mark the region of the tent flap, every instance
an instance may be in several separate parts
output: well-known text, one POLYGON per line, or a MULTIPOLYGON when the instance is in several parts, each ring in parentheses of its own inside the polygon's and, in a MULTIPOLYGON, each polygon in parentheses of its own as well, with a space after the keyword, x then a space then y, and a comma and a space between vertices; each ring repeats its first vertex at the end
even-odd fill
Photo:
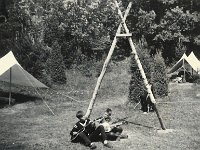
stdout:
POLYGON ((184 53, 180 60, 172 67, 168 73, 169 73, 169 74, 174 72, 183 66, 183 62, 187 57, 185 53, 184 53))

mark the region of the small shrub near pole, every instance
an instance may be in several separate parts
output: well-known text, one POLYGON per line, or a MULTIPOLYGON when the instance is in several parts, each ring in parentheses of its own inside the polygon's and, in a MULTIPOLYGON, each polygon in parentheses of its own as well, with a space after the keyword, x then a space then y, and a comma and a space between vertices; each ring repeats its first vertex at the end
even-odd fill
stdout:
MULTIPOLYGON (((147 78, 150 84, 152 84, 153 91, 155 95, 154 96, 158 97, 167 96, 168 94, 168 80, 166 74, 166 66, 163 58, 161 53, 157 53, 154 57, 151 57, 147 49, 143 48, 138 48, 138 54, 143 67, 147 78)), ((139 102, 140 100, 140 96, 144 95, 146 92, 146 88, 145 86, 142 78, 137 65, 133 57, 131 59, 131 64, 130 68, 131 72, 131 79, 129 89, 129 102, 139 102)))
POLYGON ((165 96, 169 95, 168 94, 168 80, 166 74, 166 66, 163 58, 161 52, 158 52, 154 57, 154 65, 153 69, 154 69, 152 76, 152 80, 153 84, 154 92, 155 95, 160 97, 165 96))
MULTIPOLYGON (((129 101, 132 102, 139 102, 140 100, 140 96, 144 95, 146 88, 143 81, 141 74, 137 65, 133 56, 131 59, 131 64, 130 68, 131 72, 131 79, 129 87, 129 101)), ((149 53, 147 49, 138 48, 138 54, 141 62, 144 69, 144 71, 149 82, 150 84, 151 82, 151 73, 153 70, 153 59, 151 58, 149 53)))

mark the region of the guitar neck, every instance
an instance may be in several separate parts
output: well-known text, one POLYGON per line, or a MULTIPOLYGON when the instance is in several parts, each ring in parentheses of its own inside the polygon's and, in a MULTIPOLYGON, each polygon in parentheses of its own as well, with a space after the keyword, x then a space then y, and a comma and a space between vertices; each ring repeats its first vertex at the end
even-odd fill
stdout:
POLYGON ((110 127, 115 127, 118 126, 123 124, 121 123, 114 123, 116 124, 111 124, 110 127))

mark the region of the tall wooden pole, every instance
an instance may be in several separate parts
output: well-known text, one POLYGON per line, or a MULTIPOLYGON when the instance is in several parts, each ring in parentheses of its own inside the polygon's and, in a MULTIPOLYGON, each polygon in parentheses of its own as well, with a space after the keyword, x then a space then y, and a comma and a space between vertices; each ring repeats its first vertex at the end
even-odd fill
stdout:
POLYGON ((11 86, 12 82, 12 68, 10 68, 10 77, 9 90, 9 106, 11 103, 11 88, 12 84, 11 86))
MULTIPOLYGON (((131 47, 133 55, 134 53, 134 58, 137 64, 143 79, 145 85, 150 96, 150 98, 153 104, 154 104, 155 110, 156 113, 160 123, 162 129, 165 130, 165 127, 162 121, 162 119, 160 115, 159 114, 158 110, 156 106, 156 102, 153 94, 151 90, 151 86, 149 84, 145 74, 142 66, 138 56, 134 45, 131 37, 128 37, 129 43, 131 47)), ((124 20, 123 21, 123 16, 118 4, 119 3, 115 0, 114 0, 115 2, 115 4, 118 10, 118 13, 120 17, 122 20, 122 24, 125 30, 126 34, 129 34, 129 31, 127 26, 124 20)))
MULTIPOLYGON (((90 117, 93 107, 95 102, 99 87, 100 87, 101 83, 107 68, 109 62, 114 51, 115 46, 117 42, 117 36, 115 36, 110 49, 107 57, 104 63, 100 76, 98 77, 96 86, 93 93, 92 98, 88 107, 87 111, 85 115, 86 117, 90 117)), ((129 4, 124 15, 124 17, 122 17, 122 21, 123 19, 124 23, 127 17, 129 12, 132 5, 132 3, 129 3, 129 4)), ((118 28, 117 31, 118 35, 121 31, 122 23, 121 23, 118 28)))

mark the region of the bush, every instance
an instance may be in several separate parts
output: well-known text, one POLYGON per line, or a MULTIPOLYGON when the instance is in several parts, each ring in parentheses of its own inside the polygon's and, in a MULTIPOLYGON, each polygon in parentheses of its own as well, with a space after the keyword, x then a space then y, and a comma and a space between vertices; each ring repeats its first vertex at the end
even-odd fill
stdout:
POLYGON ((52 86, 52 81, 51 76, 49 73, 48 75, 45 69, 42 71, 42 76, 39 77, 39 80, 47 86, 50 87, 52 86))
POLYGON ((199 84, 200 84, 200 79, 198 79, 194 81, 194 83, 199 84))
POLYGON ((152 76, 153 87, 154 89, 154 94, 158 96, 163 96, 168 94, 168 81, 166 73, 166 68, 164 60, 160 52, 156 54, 154 58, 154 64, 152 76))
MULTIPOLYGON (((94 58, 86 58, 88 57, 82 54, 79 54, 81 55, 77 58, 78 59, 73 62, 75 62, 72 66, 72 68, 79 70, 81 73, 83 75, 87 77, 96 76, 94 77, 99 77, 100 74, 102 70, 105 59, 99 60, 99 61, 94 58)), ((111 60, 108 65, 106 69, 106 71, 107 73, 112 71, 112 67, 111 66, 112 60, 111 60)))
MULTIPOLYGON (((138 102, 140 100, 140 96, 144 95, 146 88, 143 81, 141 74, 134 58, 134 55, 131 59, 131 67, 130 65, 131 73, 131 79, 129 87, 129 101, 132 102, 138 102)), ((151 83, 151 74, 153 67, 153 59, 151 58, 149 53, 147 49, 145 49, 139 48, 138 53, 140 60, 147 78, 150 83, 151 83)))
POLYGON ((57 41, 53 43, 52 48, 51 50, 49 59, 47 60, 47 64, 48 72, 50 75, 53 82, 59 83, 63 84, 61 83, 66 83, 65 66, 63 60, 63 58, 61 52, 60 46, 59 46, 57 41))
POLYGON ((200 75, 196 74, 194 75, 192 75, 193 84, 194 83, 200 84, 200 75))

